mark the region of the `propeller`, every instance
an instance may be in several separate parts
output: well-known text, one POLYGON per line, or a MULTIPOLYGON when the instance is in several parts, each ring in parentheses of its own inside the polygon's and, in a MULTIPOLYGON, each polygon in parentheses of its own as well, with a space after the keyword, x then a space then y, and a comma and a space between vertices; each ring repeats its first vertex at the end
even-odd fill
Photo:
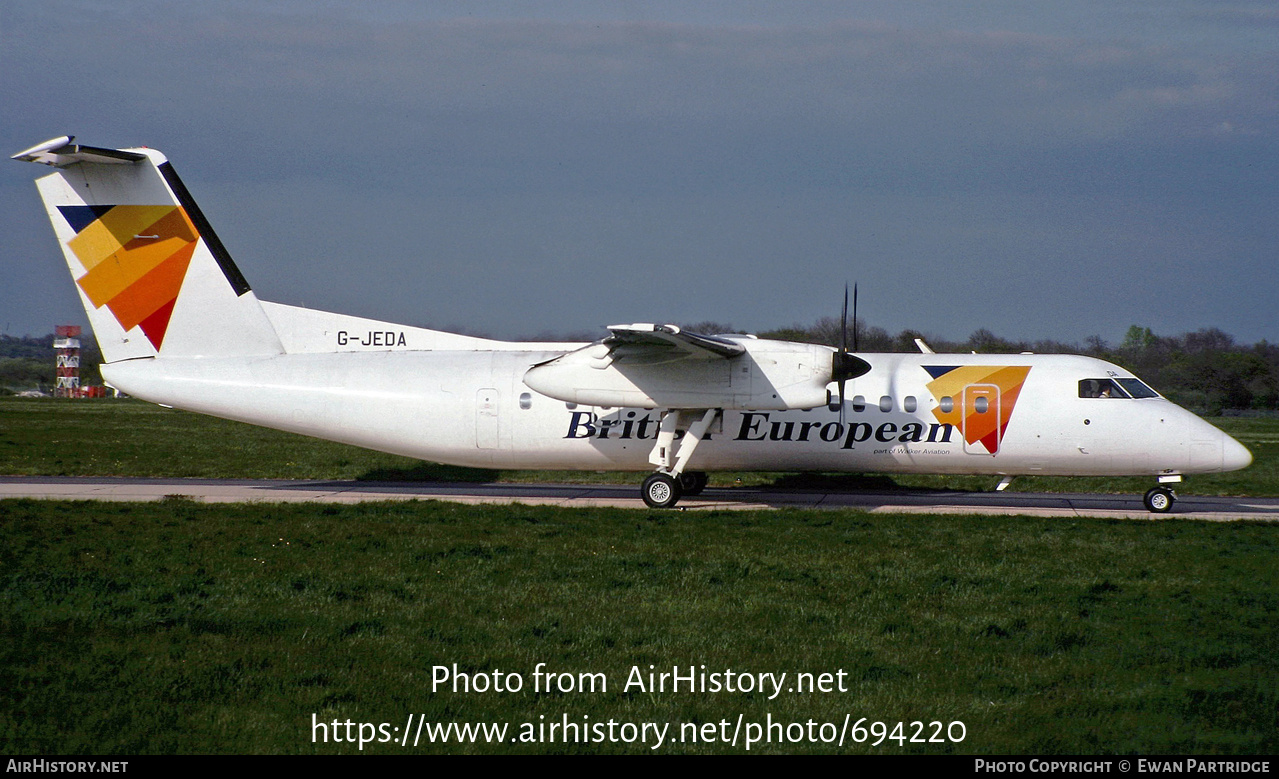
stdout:
POLYGON ((837 381, 841 424, 844 419, 845 382, 861 376, 872 370, 870 364, 854 354, 858 349, 857 308, 857 285, 853 289, 853 353, 847 350, 848 322, 848 287, 846 283, 841 318, 841 334, 840 349, 832 355, 832 380, 837 381))

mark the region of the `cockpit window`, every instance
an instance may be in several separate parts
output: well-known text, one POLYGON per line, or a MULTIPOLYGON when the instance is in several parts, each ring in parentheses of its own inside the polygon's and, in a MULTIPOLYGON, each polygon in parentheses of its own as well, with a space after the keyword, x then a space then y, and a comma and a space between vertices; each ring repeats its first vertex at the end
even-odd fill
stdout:
POLYGON ((1079 398, 1155 398, 1160 397, 1157 393, 1137 378, 1097 378, 1081 380, 1079 384, 1079 398))
POLYGON ((1128 393, 1133 399, 1149 398, 1160 397, 1157 393, 1138 379, 1134 378, 1121 378, 1116 380, 1128 393))
POLYGON ((1127 398, 1128 394, 1114 381, 1108 378, 1100 378, 1098 379, 1087 379, 1079 381, 1079 398, 1127 398))

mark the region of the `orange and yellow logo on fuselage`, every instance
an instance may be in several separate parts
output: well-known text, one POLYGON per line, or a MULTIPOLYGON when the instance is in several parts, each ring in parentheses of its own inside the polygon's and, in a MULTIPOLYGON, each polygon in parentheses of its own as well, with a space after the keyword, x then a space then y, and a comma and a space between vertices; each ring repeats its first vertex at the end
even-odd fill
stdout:
POLYGON ((1029 366, 968 365, 964 366, 922 366, 934 378, 926 387, 941 404, 932 411, 939 422, 952 425, 962 431, 966 444, 970 446, 980 442, 991 455, 997 454, 1019 395, 1030 370, 1029 366))
POLYGON ((125 331, 139 326, 156 349, 160 348, 183 280, 199 239, 199 234, 184 210, 178 206, 117 205, 113 206, 62 206, 58 209, 77 233, 67 244, 86 270, 85 274, 77 278, 77 283, 96 308, 107 306, 125 331))

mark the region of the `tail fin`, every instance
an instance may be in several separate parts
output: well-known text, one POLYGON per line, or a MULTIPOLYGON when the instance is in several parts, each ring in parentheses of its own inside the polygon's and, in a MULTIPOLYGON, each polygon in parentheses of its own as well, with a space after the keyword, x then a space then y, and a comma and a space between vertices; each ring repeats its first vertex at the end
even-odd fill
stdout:
POLYGON ((73 136, 62 136, 15 155, 13 159, 47 164, 58 170, 36 182, 106 362, 156 356, 215 356, 281 354, 281 342, 253 292, 164 155, 152 149, 104 149, 75 144, 73 136))

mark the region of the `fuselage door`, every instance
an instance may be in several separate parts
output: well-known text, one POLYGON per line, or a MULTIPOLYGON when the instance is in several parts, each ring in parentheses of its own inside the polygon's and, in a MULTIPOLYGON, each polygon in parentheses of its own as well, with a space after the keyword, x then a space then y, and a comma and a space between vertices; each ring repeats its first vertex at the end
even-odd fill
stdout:
POLYGON ((497 389, 491 388, 484 388, 477 391, 476 446, 480 449, 496 449, 499 442, 499 393, 497 389))
POLYGON ((963 403, 962 416, 964 451, 969 454, 992 455, 998 452, 1001 442, 1001 396, 999 386, 992 384, 975 384, 964 387, 962 398, 963 403))

